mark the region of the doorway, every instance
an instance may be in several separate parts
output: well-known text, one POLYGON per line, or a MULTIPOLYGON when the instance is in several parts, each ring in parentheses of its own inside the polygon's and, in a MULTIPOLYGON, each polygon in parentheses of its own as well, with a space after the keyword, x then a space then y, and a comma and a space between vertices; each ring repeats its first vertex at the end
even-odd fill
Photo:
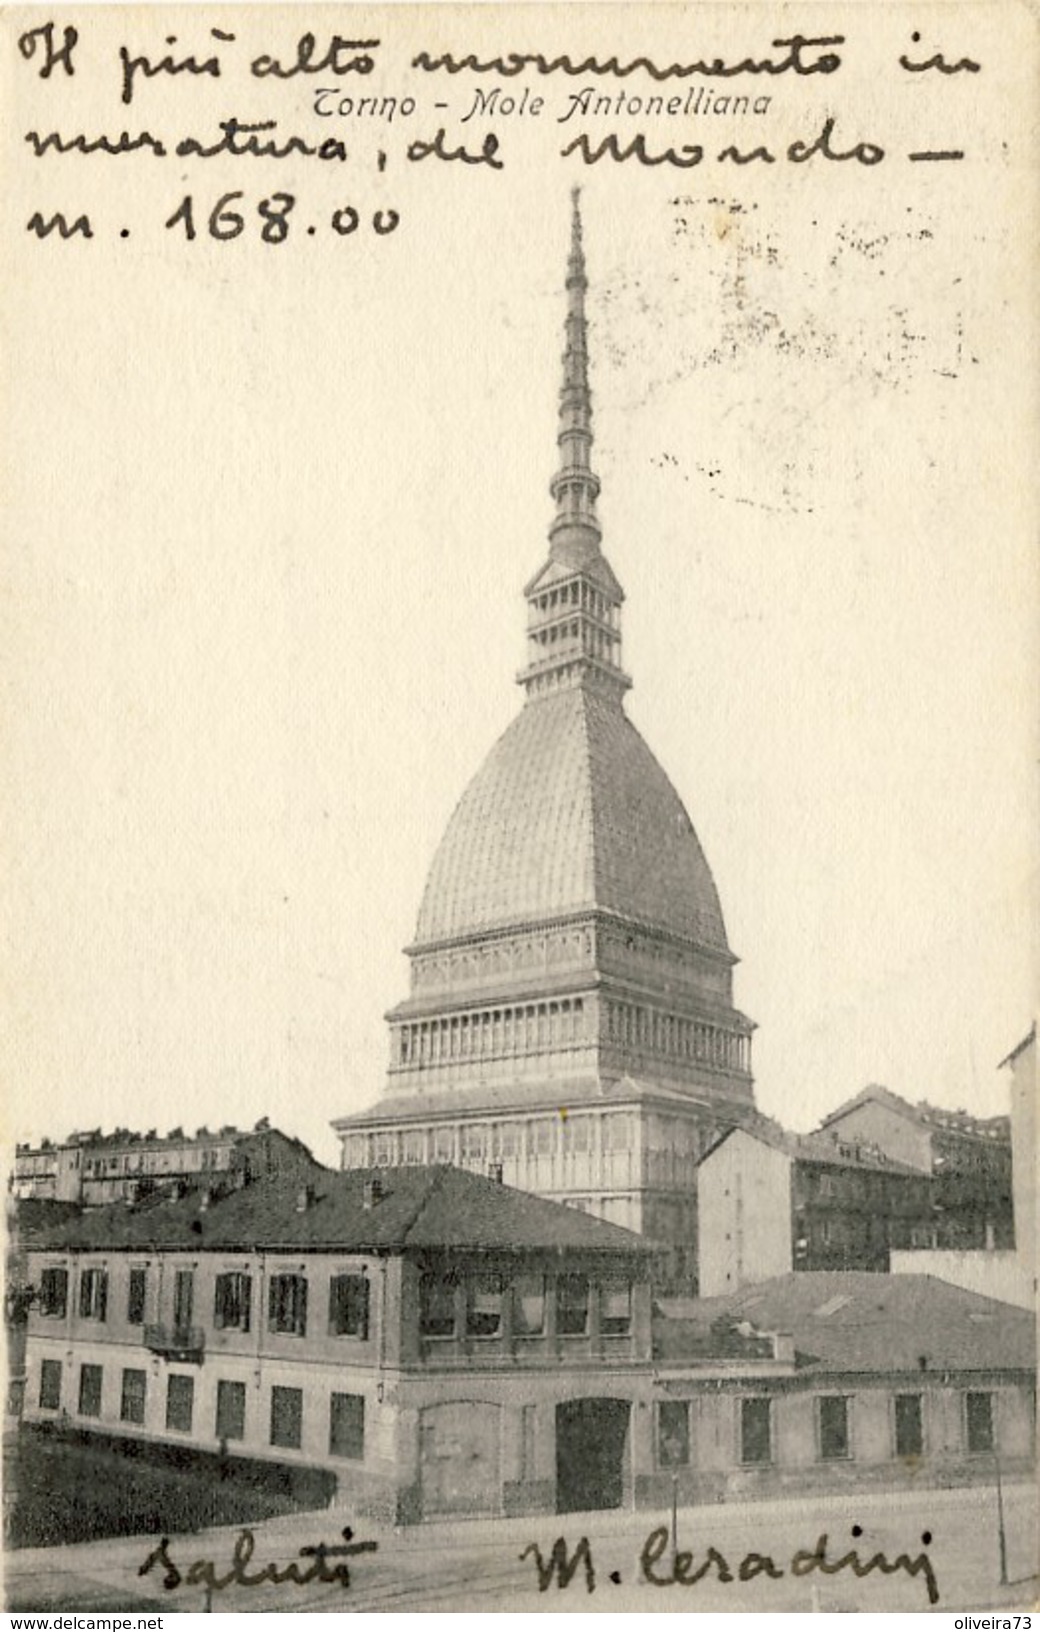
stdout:
POLYGON ((583 1398, 558 1404, 556 1410, 556 1457, 557 1491, 556 1510, 560 1513, 617 1508, 623 1505, 625 1486, 625 1458, 631 1407, 628 1401, 609 1398, 583 1398))

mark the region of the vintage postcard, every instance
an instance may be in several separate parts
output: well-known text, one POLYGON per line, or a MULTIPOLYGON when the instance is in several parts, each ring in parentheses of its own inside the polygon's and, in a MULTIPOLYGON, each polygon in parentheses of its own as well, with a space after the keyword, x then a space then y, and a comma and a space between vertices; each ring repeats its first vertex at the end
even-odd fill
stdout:
POLYGON ((155 1618, 168 1611, 1000 1612, 1024 1629, 1037 1589, 1035 1337, 1038 186, 1037 13, 1025 4, 228 5, 26 7, 2 15, 5 1029, 7 1238, 4 1594, 7 1610, 155 1618))

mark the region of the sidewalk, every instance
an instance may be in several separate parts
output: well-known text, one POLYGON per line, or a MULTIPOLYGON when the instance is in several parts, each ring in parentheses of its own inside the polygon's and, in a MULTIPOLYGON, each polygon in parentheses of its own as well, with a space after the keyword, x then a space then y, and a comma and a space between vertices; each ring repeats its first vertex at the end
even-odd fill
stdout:
MULTIPOLYGON (((600 1609, 623 1610, 895 1608, 928 1609, 923 1581, 902 1575, 857 1582, 849 1573, 826 1579, 720 1583, 714 1572, 694 1589, 677 1585, 661 1591, 643 1580, 638 1558, 652 1530, 670 1526, 670 1514, 649 1510, 434 1522, 398 1530, 353 1519, 345 1508, 269 1518, 251 1528, 256 1541, 250 1571, 300 1560, 300 1548, 337 1545, 344 1527, 352 1527, 355 1541, 375 1541, 379 1551, 350 1561, 351 1585, 321 1583, 231 1587, 213 1596, 213 1608, 233 1610, 291 1609, 298 1611, 421 1609, 600 1609), (572 1553, 585 1536, 596 1565, 596 1595, 586 1593, 584 1568, 579 1566, 569 1589, 539 1592, 534 1561, 519 1555, 534 1542, 546 1559, 561 1535, 572 1553)), ((1022 1606, 1036 1600, 1036 1583, 1024 1580, 1035 1568, 1035 1491, 1025 1483, 1005 1487, 1009 1572, 1018 1585, 1000 1587, 994 1488, 885 1493, 679 1509, 679 1545, 700 1562, 712 1545, 726 1557, 734 1574, 745 1552, 773 1552, 779 1568, 827 1531, 831 1558, 858 1544, 865 1560, 875 1552, 919 1554, 924 1523, 933 1539, 929 1549, 942 1590, 941 1610, 1022 1606), (849 1540, 853 1523, 862 1530, 862 1541, 849 1540)), ((12 1552, 6 1556, 6 1607, 13 1610, 88 1609, 171 1613, 205 1608, 204 1586, 187 1582, 167 1592, 161 1563, 143 1577, 138 1572, 161 1538, 150 1535, 12 1552)), ((227 1574, 242 1527, 233 1524, 170 1539, 169 1554, 185 1579, 195 1560, 211 1560, 219 1577, 227 1574)), ((656 1570, 668 1574, 670 1544, 656 1570)))

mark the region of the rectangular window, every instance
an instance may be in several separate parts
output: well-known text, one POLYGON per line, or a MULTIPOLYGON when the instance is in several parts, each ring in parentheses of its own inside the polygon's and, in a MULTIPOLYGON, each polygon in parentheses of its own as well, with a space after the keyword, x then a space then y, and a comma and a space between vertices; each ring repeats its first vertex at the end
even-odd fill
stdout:
POLYGON ((43 1359, 41 1363, 39 1395, 39 1405, 41 1409, 57 1410, 61 1407, 62 1364, 61 1360, 43 1359))
POLYGON ((329 1331, 331 1335, 349 1336, 364 1340, 368 1338, 369 1310, 369 1282, 364 1276, 357 1274, 341 1274, 331 1277, 329 1288, 329 1331))
POLYGON ((622 1152, 631 1148, 631 1130, 629 1117, 623 1114, 607 1115, 603 1120, 602 1127, 603 1148, 605 1152, 622 1152))
POLYGON ((514 1289, 514 1323, 516 1332, 522 1336, 534 1336, 543 1334, 545 1325, 545 1281, 542 1275, 533 1274, 517 1277, 514 1289))
POLYGON ((896 1395, 894 1405, 895 1439, 896 1456, 903 1458, 920 1457, 923 1453, 923 1435, 922 1400, 920 1395, 896 1395))
POLYGON ((502 1281, 499 1275, 475 1276, 467 1287, 467 1335, 478 1338, 494 1337, 500 1332, 502 1313, 502 1281))
POLYGON ((364 1456, 365 1401, 363 1396, 333 1392, 330 1398, 330 1431, 329 1448, 330 1454, 354 1460, 362 1460, 364 1456))
POLYGON ((192 1426, 194 1395, 194 1379, 190 1376, 182 1374, 172 1374, 168 1377, 166 1409, 166 1428, 172 1430, 190 1433, 192 1426))
POLYGON ((423 1276, 420 1289, 420 1323, 422 1335, 429 1337, 452 1337, 455 1332, 455 1301, 456 1283, 454 1279, 443 1275, 429 1274, 423 1276))
POLYGON ((422 1165, 425 1159, 426 1138, 423 1130, 411 1130, 404 1133, 402 1137, 402 1161, 404 1165, 422 1165))
POLYGON ((302 1337, 306 1335, 307 1293, 307 1282, 304 1276, 293 1274, 272 1275, 269 1288, 269 1327, 270 1331, 302 1337))
POLYGON ((68 1271, 62 1267, 50 1267, 42 1270, 39 1306, 41 1315, 51 1317, 64 1318, 67 1309, 68 1271))
POLYGON ((127 1323, 131 1325, 140 1325, 144 1323, 146 1306, 147 1272, 144 1267, 134 1267, 129 1271, 127 1306, 127 1323))
POLYGON ((450 1164, 454 1163, 455 1141, 454 1130, 450 1127, 439 1127, 434 1130, 433 1140, 434 1152, 433 1158, 435 1163, 444 1164, 450 1164))
POLYGON ((217 1385, 216 1416, 216 1437, 220 1440, 242 1440, 245 1436, 246 1386, 241 1382, 218 1380, 217 1385))
POLYGON ((94 1319, 104 1323, 107 1316, 107 1296, 108 1276, 105 1268, 92 1268, 82 1270, 80 1281, 79 1313, 82 1318, 94 1319))
POLYGON ((968 1453, 974 1455, 990 1453, 994 1450, 993 1396, 987 1392, 969 1392, 966 1397, 966 1433, 968 1453))
POLYGON ((145 1421, 146 1371, 139 1369, 123 1369, 122 1377, 120 1417, 122 1421, 140 1425, 145 1421))
POLYGON ((215 1281, 214 1312, 214 1324, 217 1330, 225 1329, 246 1332, 250 1330, 252 1276, 246 1272, 233 1271, 218 1274, 215 1281))
POLYGON ((663 1468, 688 1467, 690 1459, 689 1405, 688 1401, 663 1401, 658 1404, 657 1427, 657 1455, 658 1465, 663 1468))
POLYGON ((563 1125, 564 1148, 573 1153, 587 1153, 591 1147, 591 1138, 592 1120, 588 1115, 569 1116, 563 1125))
POLYGON ((479 1125, 471 1125, 462 1127, 461 1136, 461 1143, 462 1161, 472 1163, 479 1163, 484 1161, 486 1157, 487 1142, 485 1126, 479 1125))
POLYGON ((270 1444, 286 1448, 300 1449, 302 1441, 302 1417, 303 1395, 301 1389, 273 1386, 271 1396, 270 1444))
POLYGON ((772 1460, 771 1439, 771 1400, 764 1397, 749 1397, 741 1400, 741 1462, 747 1464, 766 1464, 772 1460))
POLYGON ((80 1369, 79 1404, 79 1415, 97 1417, 101 1415, 102 1387, 102 1366, 93 1364, 83 1364, 80 1369))
POLYGON ((530 1150, 533 1155, 540 1156, 547 1156, 552 1154, 554 1143, 554 1124, 551 1119, 541 1118, 530 1122, 529 1127, 530 1150))
POLYGON ((844 1396, 825 1396, 817 1400, 819 1439, 819 1455, 821 1460, 836 1460, 845 1459, 849 1457, 848 1402, 844 1396))
POLYGON ((572 1274, 560 1276, 557 1282, 557 1333, 563 1336, 585 1335, 588 1327, 589 1290, 587 1277, 572 1274))
POLYGON ((175 1331, 184 1332, 190 1328, 193 1314, 194 1292, 194 1273, 190 1268, 176 1271, 174 1279, 174 1303, 173 1314, 175 1331))
POLYGON ((631 1284, 625 1282, 603 1283, 601 1294, 601 1333, 606 1336, 619 1336, 628 1334, 631 1330, 632 1296, 631 1284))
POLYGON ((496 1154, 505 1159, 513 1159, 517 1156, 519 1149, 521 1125, 514 1122, 501 1123, 497 1131, 497 1145, 496 1154))

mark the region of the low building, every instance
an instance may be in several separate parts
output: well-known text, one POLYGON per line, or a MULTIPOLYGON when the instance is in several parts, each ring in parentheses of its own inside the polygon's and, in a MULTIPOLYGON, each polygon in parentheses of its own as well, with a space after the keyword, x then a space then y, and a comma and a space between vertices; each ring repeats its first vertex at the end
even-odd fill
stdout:
POLYGON ((1013 1245, 1012 1169, 1010 1123, 1006 1115, 981 1120, 962 1110, 949 1111, 922 1101, 914 1105, 882 1086, 870 1085, 822 1120, 821 1130, 846 1143, 870 1143, 894 1160, 932 1176, 935 1237, 929 1245, 942 1250, 1007 1249, 1013 1245))
MULTIPOLYGON (((675 1474, 680 1503, 739 1500, 821 1490, 992 1483, 997 1467, 1011 1477, 1026 1475, 1033 1467, 1035 1432, 1035 1331, 1031 1315, 927 1277, 811 1272, 787 1275, 721 1298, 668 1301, 655 1324, 655 1356, 660 1379, 657 1403, 659 1469, 675 1474), (725 1373, 717 1356, 729 1344, 733 1356, 756 1343, 773 1345, 776 1359, 731 1358, 725 1373)), ((664 1506, 669 1491, 660 1474, 643 1494, 649 1505, 664 1506)))
POLYGON ((651 1386, 651 1310, 647 1243, 622 1230, 470 1173, 439 1167, 325 1175, 318 1186, 298 1188, 279 1180, 256 1183, 208 1205, 205 1193, 85 1213, 28 1254, 37 1295, 29 1318, 25 1417, 270 1461, 335 1469, 343 1496, 355 1509, 405 1522, 444 1513, 532 1511, 620 1504, 633 1487, 629 1423, 634 1394, 651 1386))
POLYGON ((929 1177, 865 1145, 845 1144, 827 1136, 792 1134, 763 1117, 726 1132, 698 1164, 697 1183, 700 1294, 709 1298, 792 1271, 847 1270, 887 1271, 894 1248, 932 1244, 932 1189, 929 1177))
POLYGON ((320 1166, 301 1142, 261 1122, 250 1132, 227 1126, 214 1133, 203 1127, 190 1136, 179 1127, 162 1137, 153 1130, 143 1134, 120 1128, 107 1135, 98 1130, 73 1133, 63 1144, 44 1139, 38 1147, 18 1144, 9 1188, 16 1199, 75 1201, 87 1206, 103 1206, 118 1200, 135 1199, 149 1192, 218 1185, 237 1186, 276 1172, 304 1174, 320 1166))
POLYGON ((995 1452, 1010 1473, 1030 1465, 1035 1366, 1031 1320, 1023 1313, 922 1277, 889 1278, 866 1274, 792 1274, 723 1299, 651 1302, 649 1244, 631 1233, 477 1175, 440 1167, 326 1175, 313 1189, 267 1180, 209 1204, 204 1193, 84 1213, 37 1237, 27 1254, 34 1290, 27 1330, 25 1417, 30 1424, 181 1447, 257 1475, 258 1464, 335 1476, 339 1500, 356 1512, 402 1524, 439 1516, 667 1506, 675 1489, 684 1503, 872 1482, 900 1486, 991 1479, 995 1452))

